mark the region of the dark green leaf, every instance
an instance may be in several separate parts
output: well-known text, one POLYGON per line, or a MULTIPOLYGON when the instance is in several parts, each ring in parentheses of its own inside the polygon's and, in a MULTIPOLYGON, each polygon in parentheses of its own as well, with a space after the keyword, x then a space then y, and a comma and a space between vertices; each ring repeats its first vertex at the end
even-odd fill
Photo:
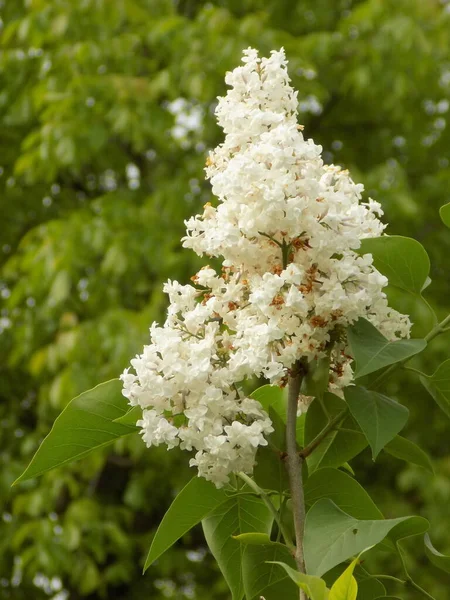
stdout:
POLYGON ((447 572, 450 573, 450 556, 445 555, 436 550, 432 544, 429 535, 425 534, 424 538, 425 548, 425 552, 430 561, 438 568, 447 572))
POLYGON ((377 238, 367 238, 362 241, 359 253, 364 254, 370 253, 373 257, 373 263, 377 270, 387 277, 390 285, 396 286, 409 292, 420 294, 430 271, 430 263, 428 255, 424 248, 417 240, 401 236, 384 236, 377 238))
POLYGON ((354 517, 360 519, 383 519, 383 515, 361 485, 354 479, 342 471, 330 468, 322 468, 317 470, 309 476, 305 483, 304 489, 306 506, 311 506, 318 500, 325 498, 332 500, 339 508, 354 517))
POLYGON ((163 518, 154 537, 144 565, 144 571, 179 539, 219 506, 229 499, 224 490, 218 489, 211 483, 202 478, 194 476, 175 498, 163 518))
POLYGON ((259 600, 261 596, 268 600, 298 600, 298 588, 284 571, 277 565, 271 563, 276 562, 282 562, 295 570, 295 562, 291 554, 286 546, 280 543, 272 543, 265 546, 246 546, 243 558, 243 573, 245 592, 247 600, 259 600))
POLYGON ((403 539, 414 536, 423 534, 429 529, 429 522, 425 518, 418 516, 410 516, 396 525, 389 533, 386 540, 394 544, 403 539))
POLYGON ((269 415, 271 419, 274 430, 268 438, 269 446, 260 446, 257 451, 256 458, 256 465, 254 469, 254 478, 258 485, 264 489, 274 490, 280 492, 289 489, 289 479, 285 463, 282 458, 282 452, 285 448, 285 425, 279 416, 271 406, 269 406, 269 415))
POLYGON ((434 473, 433 466, 429 457, 419 446, 407 439, 398 435, 397 435, 384 447, 384 451, 399 459, 415 464, 424 468, 431 473, 434 473))
POLYGON ((306 515, 304 544, 305 560, 307 573, 312 575, 321 576, 335 566, 368 548, 380 542, 397 526, 412 519, 412 517, 404 517, 386 520, 359 520, 341 511, 331 500, 323 499, 317 502, 306 515))
MULTIPOLYGON (((223 575, 231 591, 233 600, 240 600, 244 593, 243 570, 243 556, 245 547, 232 537, 240 534, 253 532, 270 534, 273 518, 264 503, 258 497, 247 495, 236 495, 219 506, 212 514, 202 521, 203 529, 208 546, 216 560, 223 575)), ((265 546, 252 546, 251 548, 262 548, 265 546)))
POLYGON ((38 476, 45 472, 70 462, 80 459, 94 450, 109 444, 121 437, 135 432, 136 428, 114 422, 114 420, 126 414, 128 407, 126 400, 122 394, 122 384, 117 378, 110 381, 103 383, 71 400, 56 420, 51 430, 38 449, 24 473, 17 479, 15 483, 38 476))
POLYGON ((429 376, 420 376, 420 380, 422 384, 434 399, 441 409, 450 417, 450 358, 440 365, 433 375, 429 376))
POLYGON ((352 355, 356 362, 355 378, 358 378, 369 374, 389 365, 402 361, 422 351, 426 346, 425 340, 416 339, 410 340, 399 340, 392 342, 388 341, 370 322, 365 319, 361 318, 354 324, 348 328, 348 339, 352 355))
POLYGON ((278 565, 284 569, 292 581, 301 589, 306 592, 307 595, 310 600, 327 600, 328 596, 328 592, 325 581, 317 577, 304 574, 299 572, 283 562, 274 561, 269 564, 274 564, 278 565))
MULTIPOLYGON (((367 445, 367 441, 364 435, 357 429, 352 417, 348 416, 343 422, 342 427, 339 431, 335 430, 328 434, 320 444, 307 459, 308 469, 310 473, 321 467, 339 467, 361 452, 367 445)), ((306 414, 305 429, 305 445, 309 444, 327 424, 328 420, 320 403, 316 398, 311 404, 306 414)), ((326 393, 323 398, 323 405, 328 414, 328 418, 332 418, 346 408, 345 401, 332 394, 326 393)))
POLYGON ((355 575, 358 581, 358 600, 374 600, 380 596, 383 596, 386 592, 386 591, 383 585, 379 580, 372 578, 368 578, 361 580, 355 575))
POLYGON ((352 386, 345 389, 345 398, 351 412, 367 439, 372 449, 372 455, 374 460, 385 445, 393 439, 396 435, 404 426, 408 420, 409 412, 407 408, 386 396, 359 386, 352 386))

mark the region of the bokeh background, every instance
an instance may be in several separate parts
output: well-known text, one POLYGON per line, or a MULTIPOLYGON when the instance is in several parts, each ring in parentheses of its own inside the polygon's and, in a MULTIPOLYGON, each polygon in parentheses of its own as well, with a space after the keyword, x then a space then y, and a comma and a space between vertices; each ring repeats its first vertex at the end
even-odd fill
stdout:
MULTIPOLYGON (((284 45, 290 62, 290 74, 299 94, 299 117, 307 135, 324 146, 324 160, 344 165, 384 207, 389 232, 417 237, 425 246, 432 260, 432 282, 425 295, 441 318, 449 311, 450 233, 439 221, 438 206, 450 201, 450 129, 450 2, 443 0, 121 0, 1 0, 0 5, 0 445, 0 599, 173 599, 226 600, 230 595, 203 542, 201 528, 194 529, 142 577, 142 565, 155 528, 174 494, 191 476, 184 457, 175 451, 149 450, 134 435, 103 452, 10 489, 60 411, 73 396, 120 373, 148 339, 149 323, 162 320, 166 301, 160 289, 168 277, 185 283, 200 264, 191 251, 180 249, 184 218, 199 211, 211 194, 202 172, 207 152, 223 139, 213 117, 216 96, 225 93, 224 74, 238 64, 242 49, 251 45, 266 53, 284 45)), ((412 374, 393 377, 388 390, 409 406, 412 416, 405 435, 425 447, 435 461, 436 477, 384 454, 375 465, 366 451, 354 463, 356 474, 388 517, 418 513, 430 519, 432 540, 441 551, 450 553, 450 424, 412 374)), ((409 566, 420 584, 440 599, 449 598, 450 577, 436 570, 425 558, 421 538, 407 542, 409 566)), ((448 335, 435 340, 415 366, 429 372, 450 355, 448 335)), ((417 336, 431 328, 431 317, 426 305, 398 296, 396 306, 413 315, 417 336)), ((376 555, 371 566, 397 574, 400 565, 390 555, 376 555)), ((392 586, 389 590, 408 600, 418 597, 392 586)))

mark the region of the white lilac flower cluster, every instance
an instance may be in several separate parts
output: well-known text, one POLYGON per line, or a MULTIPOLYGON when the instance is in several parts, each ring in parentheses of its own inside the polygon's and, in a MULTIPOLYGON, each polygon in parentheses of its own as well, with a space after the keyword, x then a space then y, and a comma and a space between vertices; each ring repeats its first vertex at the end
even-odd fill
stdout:
POLYGON ((267 444, 266 437, 272 430, 271 421, 258 402, 244 395, 240 384, 252 376, 266 378, 271 384, 285 386, 292 367, 300 360, 311 364, 328 354, 331 358, 329 388, 336 393, 352 381, 351 359, 345 337, 345 327, 360 317, 368 318, 389 340, 409 335, 410 320, 389 307, 383 290, 388 280, 373 267, 371 255, 359 256, 360 239, 382 235, 384 227, 378 217, 383 213, 378 202, 360 203, 363 186, 353 182, 346 171, 322 163, 321 147, 304 138, 296 119, 297 93, 290 87, 284 50, 272 52, 270 58, 259 58, 256 49, 244 50, 243 64, 225 77, 231 89, 219 102, 215 114, 227 137, 209 156, 206 170, 218 206, 206 204, 203 214, 189 219, 183 245, 201 255, 224 258, 220 275, 208 265, 192 278, 194 286, 169 281, 164 288, 170 300, 166 324, 151 326, 151 344, 131 362, 134 372, 123 373, 124 396, 143 409, 142 436, 148 446, 162 444, 196 452, 190 464, 197 467, 199 474, 219 486, 228 483, 230 472, 252 472, 257 447, 267 444))

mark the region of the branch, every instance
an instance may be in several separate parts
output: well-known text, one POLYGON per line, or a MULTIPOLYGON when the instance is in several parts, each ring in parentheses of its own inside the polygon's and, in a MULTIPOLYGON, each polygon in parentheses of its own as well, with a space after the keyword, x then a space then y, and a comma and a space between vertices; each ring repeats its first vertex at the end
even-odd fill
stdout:
MULTIPOLYGON (((302 475, 303 457, 300 456, 297 450, 296 433, 296 427, 298 404, 298 399, 302 378, 298 370, 296 374, 290 377, 288 399, 286 433, 287 463, 290 485, 292 508, 296 542, 295 557, 298 570, 302 573, 305 573, 305 569, 303 549, 304 526, 305 520, 305 508, 302 475)), ((300 589, 299 596, 300 600, 306 600, 305 593, 300 589)))
POLYGON ((340 422, 344 419, 348 412, 348 408, 346 408, 341 411, 332 419, 329 422, 323 430, 314 438, 310 444, 305 447, 299 452, 299 456, 304 459, 310 455, 320 444, 327 435, 340 424, 340 422))

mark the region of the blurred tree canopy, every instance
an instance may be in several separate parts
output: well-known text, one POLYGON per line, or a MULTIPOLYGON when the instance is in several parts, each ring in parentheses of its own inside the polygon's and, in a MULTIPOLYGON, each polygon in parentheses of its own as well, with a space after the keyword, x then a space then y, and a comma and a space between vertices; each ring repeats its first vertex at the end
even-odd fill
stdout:
MULTIPOLYGON (((299 119, 305 126, 305 134, 323 145, 325 161, 342 164, 366 185, 367 194, 382 202, 390 232, 417 237, 431 254, 433 282, 425 294, 439 315, 448 313, 450 235, 438 221, 438 206, 450 201, 450 133, 447 123, 450 105, 450 2, 433 0, 150 0, 3 0, 1 4, 0 179, 0 358, 0 505, 0 598, 37 598, 226 599, 228 594, 217 568, 203 547, 201 530, 190 534, 142 578, 142 565, 153 533, 170 500, 191 475, 184 459, 175 452, 150 450, 134 435, 103 453, 9 490, 62 408, 76 394, 120 373, 147 340, 150 322, 163 319, 165 301, 160 288, 168 277, 186 282, 201 262, 191 252, 179 250, 184 220, 211 198, 202 172, 207 151, 222 140, 214 119, 215 96, 225 93, 224 73, 238 64, 242 49, 250 45, 265 53, 284 45, 290 62, 290 74, 299 93, 299 119)), ((420 513, 432 520, 432 538, 441 551, 450 552, 450 427, 425 391, 399 375, 389 387, 408 404, 412 417, 407 436, 425 446, 435 460, 436 478, 389 457, 373 464, 368 453, 360 456, 358 473, 387 516, 420 513)), ((430 566, 412 539, 409 558, 422 585, 441 598, 450 587, 450 579, 430 566)), ((413 316, 418 335, 429 329, 432 316, 425 304, 398 297, 392 300, 413 316)), ((447 359, 448 336, 433 342, 420 366, 429 373, 438 358, 447 359)))

